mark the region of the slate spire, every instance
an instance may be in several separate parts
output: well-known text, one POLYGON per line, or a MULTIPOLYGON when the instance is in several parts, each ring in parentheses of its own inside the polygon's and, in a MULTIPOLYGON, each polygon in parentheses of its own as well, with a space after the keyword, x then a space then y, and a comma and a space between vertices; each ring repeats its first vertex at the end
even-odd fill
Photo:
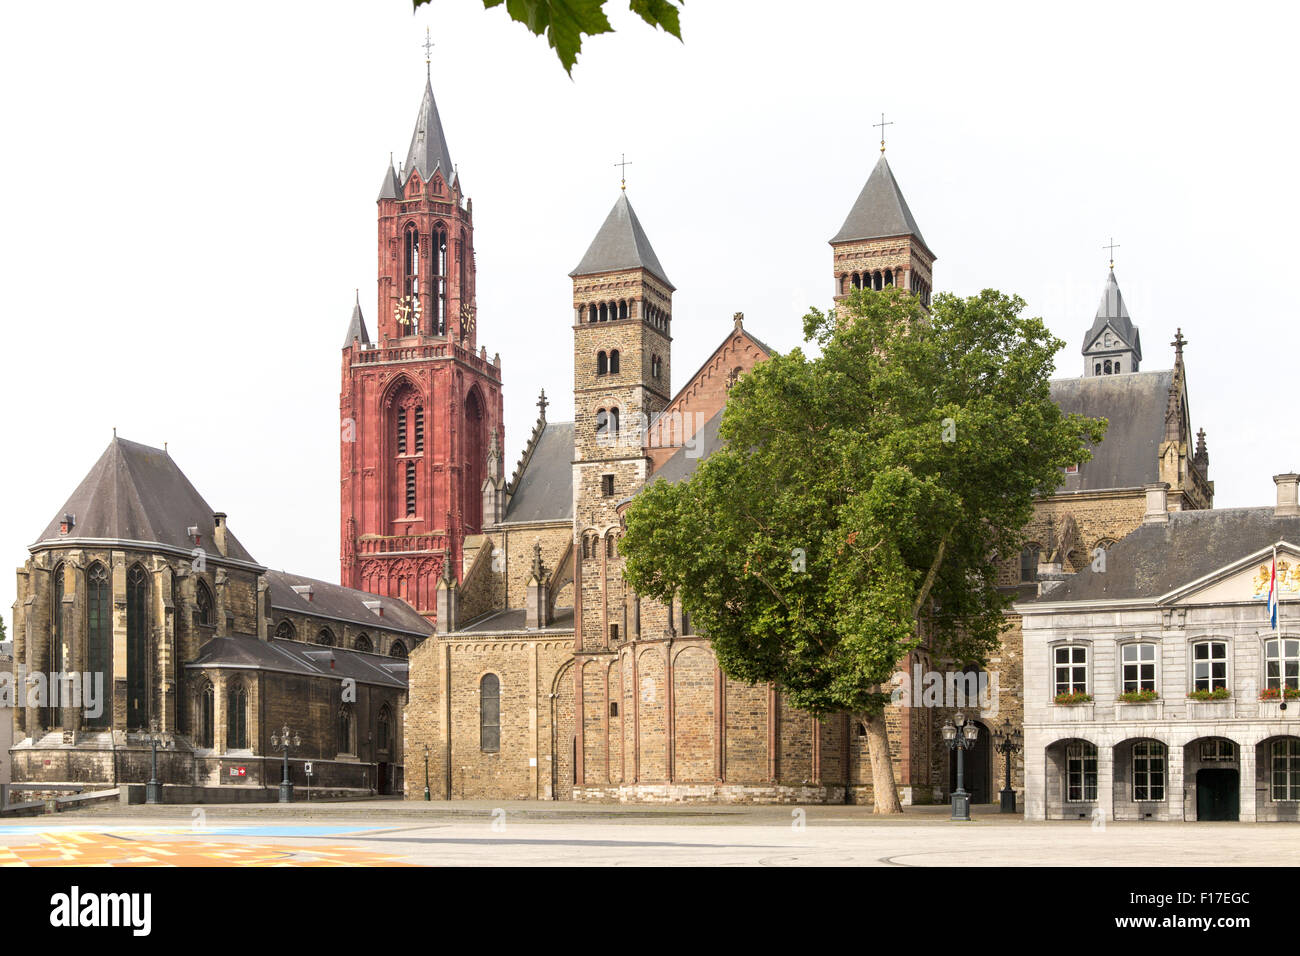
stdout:
POLYGON ((393 160, 390 152, 390 161, 381 186, 381 190, 378 196, 378 200, 392 199, 396 200, 402 197, 402 187, 398 174, 393 165, 393 160))
POLYGON ((348 349, 356 339, 363 345, 369 345, 370 341, 359 301, 359 290, 356 290, 356 299, 352 313, 346 338, 343 347, 348 349))
POLYGON ((578 266, 569 275, 573 277, 644 268, 666 284, 670 290, 674 289, 632 207, 624 189, 620 195, 578 266))
POLYGON ((928 248, 883 152, 839 231, 829 242, 837 243, 900 236, 912 236, 928 248))
POLYGON ((1123 372, 1138 371, 1142 356, 1139 329, 1132 323, 1112 266, 1108 273, 1099 305, 1092 324, 1086 336, 1082 350, 1085 357, 1085 374, 1106 374, 1104 368, 1107 359, 1120 359, 1123 363, 1120 367, 1123 372), (1096 372, 1098 361, 1104 366, 1101 373, 1096 372), (1107 329, 1111 338, 1107 342, 1107 329))
POLYGON ((427 182, 432 176, 434 169, 441 167, 444 180, 450 183, 454 169, 430 82, 427 78, 426 85, 404 167, 404 176, 409 177, 413 171, 418 170, 423 180, 427 182))

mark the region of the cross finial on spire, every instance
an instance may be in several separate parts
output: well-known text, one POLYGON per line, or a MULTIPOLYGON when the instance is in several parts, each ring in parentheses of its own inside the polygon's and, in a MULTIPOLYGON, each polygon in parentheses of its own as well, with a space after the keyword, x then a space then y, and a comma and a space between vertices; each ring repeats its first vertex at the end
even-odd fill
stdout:
POLYGON ((625 153, 621 153, 621 160, 613 165, 621 167, 621 187, 625 192, 626 188, 626 166, 633 164, 629 161, 626 161, 625 157, 625 153))
POLYGON ((1183 335, 1180 326, 1176 332, 1175 339, 1170 343, 1175 349, 1175 358, 1176 362, 1181 362, 1183 352, 1183 348, 1187 341, 1183 335))
POLYGON ((885 122, 885 115, 882 111, 881 118, 881 122, 872 125, 881 129, 881 138, 880 151, 883 155, 885 151, 885 127, 889 125, 894 125, 893 121, 885 122))
POLYGON ((1114 243, 1112 236, 1108 244, 1101 247, 1109 251, 1110 264, 1109 265, 1111 270, 1113 271, 1114 265, 1114 257, 1113 250, 1120 247, 1119 244, 1114 243))
POLYGON ((549 404, 549 400, 546 398, 544 388, 540 391, 540 396, 537 402, 537 406, 539 407, 539 416, 545 421, 546 409, 549 404))
POLYGON ((434 45, 431 39, 430 28, 426 26, 426 39, 423 45, 426 55, 426 74, 427 78, 431 78, 431 50, 434 45))

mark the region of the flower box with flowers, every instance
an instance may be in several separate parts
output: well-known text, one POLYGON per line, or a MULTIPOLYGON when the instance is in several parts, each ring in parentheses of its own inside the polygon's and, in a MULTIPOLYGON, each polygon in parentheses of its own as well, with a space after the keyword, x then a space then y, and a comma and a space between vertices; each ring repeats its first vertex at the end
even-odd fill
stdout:
POLYGON ((1259 719, 1279 719, 1294 720, 1300 717, 1300 689, 1292 688, 1265 688, 1259 695, 1259 719), (1287 703, 1295 700, 1298 703, 1287 703))
POLYGON ((1187 694, 1187 718, 1195 720, 1219 720, 1233 717, 1235 713, 1235 704, 1230 690, 1224 686, 1219 688, 1193 690, 1187 694))

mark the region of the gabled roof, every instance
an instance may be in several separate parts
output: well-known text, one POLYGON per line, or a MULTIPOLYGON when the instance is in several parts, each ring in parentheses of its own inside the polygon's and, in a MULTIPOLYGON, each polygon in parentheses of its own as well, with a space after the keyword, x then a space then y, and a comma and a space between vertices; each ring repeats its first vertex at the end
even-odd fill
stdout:
POLYGON ((277 639, 264 641, 252 636, 215 637, 202 645, 195 660, 186 664, 190 668, 213 667, 229 667, 278 671, 339 680, 350 678, 362 684, 379 685, 405 689, 408 683, 409 665, 406 659, 390 658, 343 648, 321 646, 295 641, 277 639))
POLYGON ((899 236, 912 236, 928 247, 885 157, 881 156, 839 231, 829 242, 834 243, 899 236))
MULTIPOLYGON (((1168 523, 1144 523, 1107 549, 1106 571, 1093 572, 1090 565, 1035 600, 1042 602, 1142 599, 1159 597, 1229 566, 1281 541, 1300 541, 1300 516, 1277 517, 1273 507, 1170 511, 1168 523)), ((1034 601, 1024 602, 1030 608, 1034 601)))
POLYGON ((656 255, 627 197, 627 193, 623 190, 579 264, 569 275, 572 277, 643 268, 674 289, 656 255))
POLYGON ((386 597, 282 571, 268 570, 266 574, 272 608, 293 613, 310 615, 369 628, 404 632, 424 637, 435 632, 434 626, 406 602, 398 598, 386 597), (381 618, 368 605, 377 603, 384 610, 381 618), (300 589, 311 588, 310 600, 300 589))
POLYGON ((573 518, 572 465, 574 453, 574 422, 547 423, 518 480, 502 523, 555 520, 568 522, 573 518))
POLYGON ((1093 323, 1084 342, 1082 351, 1086 353, 1108 325, 1133 351, 1137 359, 1141 360, 1140 336, 1137 329, 1132 323, 1112 268, 1108 275, 1101 300, 1093 323))
MULTIPOLYGON (((196 546, 187 529, 196 526, 202 538, 198 546, 206 549, 211 560, 220 562, 214 543, 214 512, 166 451, 114 437, 103 454, 31 548, 51 544, 65 545, 73 541, 96 540, 138 541, 192 551, 196 546), (59 535, 63 514, 73 514, 76 522, 68 535, 59 535)), ((227 556, 234 560, 256 564, 254 559, 227 528, 227 556)))
POLYGON ((359 340, 361 344, 366 345, 370 344, 368 333, 361 310, 358 291, 347 334, 343 347, 346 348, 351 346, 354 340, 359 340))
POLYGON ((725 409, 725 405, 698 429, 690 442, 684 445, 658 469, 649 477, 651 482, 660 479, 673 483, 689 478, 695 471, 700 463, 723 445, 719 430, 725 409))
POLYGON ((431 86, 431 82, 427 81, 404 167, 405 176, 409 179, 411 172, 418 169, 423 180, 427 182, 432 176, 435 168, 441 167, 443 179, 450 183, 453 175, 453 166, 431 86))
POLYGON ((1139 487, 1159 480, 1158 461, 1159 446, 1164 439, 1170 388, 1174 382, 1174 370, 1155 371, 1054 380, 1050 382, 1051 398, 1063 412, 1108 419, 1109 424, 1102 442, 1091 448, 1093 459, 1081 465, 1078 474, 1066 475, 1064 484, 1057 489, 1058 493, 1139 487))

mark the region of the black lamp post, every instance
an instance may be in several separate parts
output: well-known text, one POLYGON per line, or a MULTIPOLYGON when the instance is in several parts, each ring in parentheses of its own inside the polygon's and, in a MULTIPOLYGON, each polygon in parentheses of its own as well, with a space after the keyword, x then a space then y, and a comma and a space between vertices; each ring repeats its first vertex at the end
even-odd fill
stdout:
POLYGON ((295 732, 291 732, 288 726, 284 725, 279 735, 272 733, 271 744, 273 749, 278 748, 283 749, 283 766, 282 779, 279 789, 279 803, 291 803, 293 799, 293 785, 289 777, 288 762, 287 758, 290 747, 297 747, 301 745, 301 737, 295 732))
POLYGON ((950 819, 957 821, 970 821, 970 795, 964 789, 964 752, 972 748, 978 739, 978 727, 973 723, 967 723, 963 714, 958 711, 953 721, 946 722, 942 729, 943 738, 950 748, 956 752, 957 764, 957 788, 951 795, 952 810, 950 819))
POLYGON ((995 750, 1004 756, 1005 764, 1005 786, 1000 795, 1001 801, 1001 813, 1016 813, 1016 794, 1011 785, 1011 763, 1013 755, 1022 749, 1023 738, 1020 730, 1013 728, 1009 719, 993 735, 995 750))
POLYGON ((424 796, 425 801, 431 801, 431 794, 429 776, 429 748, 426 743, 423 748, 424 758, 425 779, 424 796))
POLYGON ((151 745, 151 776, 146 786, 146 804, 160 804, 161 785, 157 773, 157 745, 165 739, 159 731, 159 725, 156 717, 150 720, 149 738, 151 745))

